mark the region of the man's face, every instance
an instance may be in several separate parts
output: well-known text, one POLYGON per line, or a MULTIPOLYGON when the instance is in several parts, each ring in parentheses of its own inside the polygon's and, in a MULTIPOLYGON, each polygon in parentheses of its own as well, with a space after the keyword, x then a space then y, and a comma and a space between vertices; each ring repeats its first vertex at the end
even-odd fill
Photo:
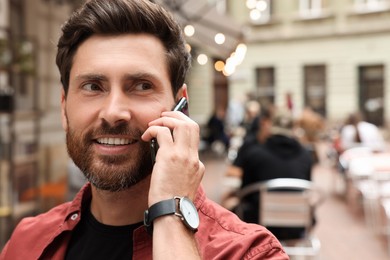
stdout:
POLYGON ((174 103, 165 56, 165 50, 161 42, 155 37, 144 34, 136 35, 110 36, 92 36, 80 45, 75 55, 70 73, 69 91, 66 98, 62 93, 62 118, 63 126, 66 132, 68 152, 76 164, 84 173, 94 186, 100 189, 115 191, 123 190, 135 184, 150 174, 153 166, 151 160, 149 145, 141 140, 141 135, 147 128, 147 123, 160 116, 161 111, 169 110, 174 103))

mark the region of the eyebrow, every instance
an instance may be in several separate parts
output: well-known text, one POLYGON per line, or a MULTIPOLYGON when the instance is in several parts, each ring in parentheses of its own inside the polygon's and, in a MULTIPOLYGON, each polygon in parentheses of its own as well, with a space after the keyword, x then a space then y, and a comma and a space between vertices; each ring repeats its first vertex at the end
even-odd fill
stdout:
POLYGON ((151 73, 145 72, 139 72, 135 73, 129 73, 124 75, 123 79, 128 80, 132 80, 147 79, 155 81, 160 81, 159 77, 151 73))
MULTIPOLYGON (((147 79, 160 82, 160 78, 155 75, 151 73, 145 72, 139 72, 135 73, 126 73, 122 78, 122 79, 128 81, 128 80, 135 81, 133 80, 147 79)), ((82 80, 86 80, 103 81, 107 82, 109 81, 107 77, 104 74, 88 73, 86 74, 77 75, 75 78, 76 81, 82 80)))
POLYGON ((108 81, 108 78, 102 74, 88 73, 89 74, 84 74, 78 75, 75 77, 75 81, 83 80, 87 80, 102 81, 108 81))

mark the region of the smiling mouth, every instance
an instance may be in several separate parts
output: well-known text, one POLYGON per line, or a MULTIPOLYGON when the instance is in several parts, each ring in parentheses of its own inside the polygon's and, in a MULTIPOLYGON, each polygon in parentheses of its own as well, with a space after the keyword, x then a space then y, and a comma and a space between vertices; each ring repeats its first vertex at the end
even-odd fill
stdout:
POLYGON ((136 140, 134 140, 123 138, 99 138, 95 140, 97 141, 96 142, 100 144, 107 145, 112 145, 116 146, 121 145, 126 145, 136 143, 136 140))

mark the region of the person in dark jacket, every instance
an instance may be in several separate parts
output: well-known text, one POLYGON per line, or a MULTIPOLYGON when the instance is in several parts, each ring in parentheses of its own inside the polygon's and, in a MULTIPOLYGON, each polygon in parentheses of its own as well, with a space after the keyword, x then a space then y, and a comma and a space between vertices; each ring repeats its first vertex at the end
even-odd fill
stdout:
MULTIPOLYGON (((278 178, 296 178, 300 179, 311 180, 312 161, 310 153, 300 143, 294 136, 293 131, 294 122, 291 114, 287 111, 277 111, 271 120, 270 129, 270 134, 266 139, 264 143, 258 142, 243 150, 238 155, 233 165, 241 169, 242 183, 241 188, 257 182, 278 178)), ((248 197, 243 203, 245 204, 244 217, 245 222, 258 223, 259 215, 259 206, 258 195, 255 194, 248 197)), ((299 237, 304 229, 269 228, 278 239, 286 239, 299 237)))

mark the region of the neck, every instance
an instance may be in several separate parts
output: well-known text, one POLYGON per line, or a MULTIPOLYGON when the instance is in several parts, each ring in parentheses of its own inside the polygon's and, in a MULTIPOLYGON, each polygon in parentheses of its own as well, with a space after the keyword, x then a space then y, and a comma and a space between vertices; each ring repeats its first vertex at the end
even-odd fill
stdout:
POLYGON ((96 187, 92 186, 92 191, 91 212, 96 219, 100 222, 107 225, 118 226, 127 225, 137 223, 143 221, 144 212, 147 208, 149 187, 150 183, 150 178, 146 178, 129 189, 119 192, 110 192, 96 189, 96 187))

